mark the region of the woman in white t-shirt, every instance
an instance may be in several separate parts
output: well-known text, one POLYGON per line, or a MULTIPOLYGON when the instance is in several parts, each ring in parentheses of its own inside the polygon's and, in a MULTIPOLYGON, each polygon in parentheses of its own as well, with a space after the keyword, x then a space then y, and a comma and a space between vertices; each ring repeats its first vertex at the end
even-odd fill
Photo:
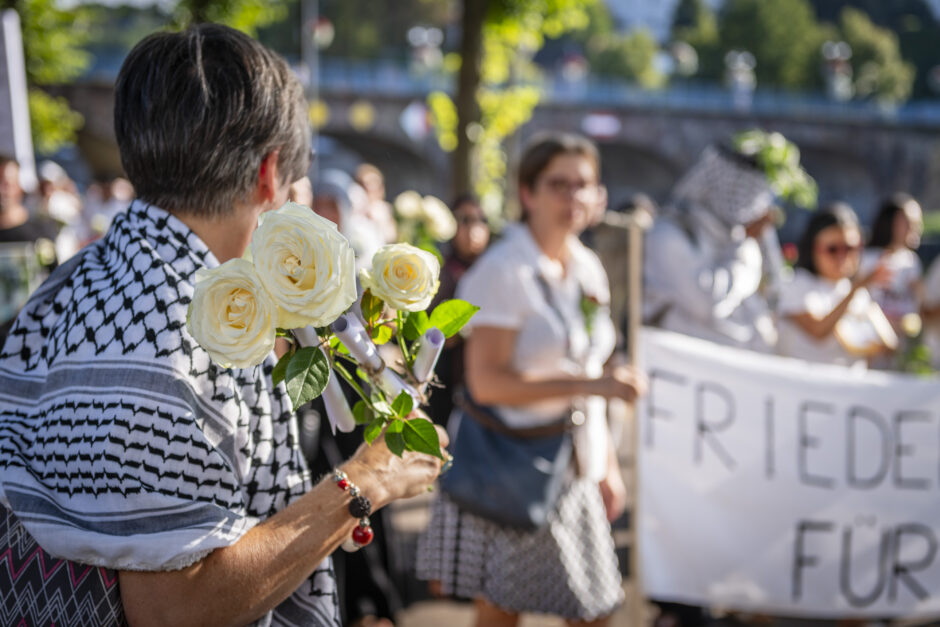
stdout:
POLYGON ((940 258, 936 258, 930 266, 924 281, 924 298, 920 312, 923 320, 923 336, 924 342, 929 352, 930 365, 935 370, 940 371, 940 258))
MULTIPOLYGON (((598 150, 586 139, 572 135, 554 134, 537 138, 525 152, 519 167, 519 192, 524 214, 521 223, 508 226, 503 237, 471 267, 458 286, 457 296, 480 306, 467 338, 465 360, 467 389, 475 402, 488 407, 507 428, 518 431, 553 424, 579 403, 583 421, 573 432, 576 458, 556 507, 545 526, 533 532, 511 528, 464 511, 443 493, 435 500, 428 532, 419 540, 418 575, 443 594, 475 599, 478 625, 516 625, 521 612, 551 613, 577 624, 603 624, 624 599, 609 523, 624 512, 626 493, 606 425, 606 398, 633 400, 646 388, 643 376, 628 368, 604 369, 615 345, 615 331, 609 315, 609 289, 606 274, 596 255, 581 244, 578 237, 602 202, 598 150)), ((472 411, 464 411, 459 420, 477 420, 472 411)))
POLYGON ((906 315, 918 313, 922 296, 922 265, 915 251, 919 247, 923 228, 922 208, 914 198, 906 194, 896 193, 884 200, 873 223, 871 237, 862 258, 860 272, 869 272, 880 262, 891 271, 890 279, 883 284, 870 287, 871 294, 897 332, 902 329, 901 320, 906 315))
POLYGON ((884 265, 878 264, 866 274, 858 273, 861 250, 861 236, 856 215, 846 203, 835 203, 813 215, 799 243, 799 260, 792 280, 782 286, 778 304, 779 324, 778 353, 815 362, 865 367, 867 358, 896 346, 896 338, 879 307, 871 298, 866 287, 887 280, 889 272, 884 265))

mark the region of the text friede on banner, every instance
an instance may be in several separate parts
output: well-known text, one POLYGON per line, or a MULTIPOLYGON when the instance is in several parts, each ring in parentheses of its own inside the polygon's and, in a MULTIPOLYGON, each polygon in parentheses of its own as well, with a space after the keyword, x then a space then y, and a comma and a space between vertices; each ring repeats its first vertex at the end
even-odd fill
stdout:
POLYGON ((640 538, 645 589, 649 597, 792 616, 840 617, 845 616, 909 617, 940 615, 940 405, 938 380, 875 372, 865 372, 752 353, 660 331, 644 329, 641 354, 650 378, 650 392, 638 408, 640 435, 640 538))

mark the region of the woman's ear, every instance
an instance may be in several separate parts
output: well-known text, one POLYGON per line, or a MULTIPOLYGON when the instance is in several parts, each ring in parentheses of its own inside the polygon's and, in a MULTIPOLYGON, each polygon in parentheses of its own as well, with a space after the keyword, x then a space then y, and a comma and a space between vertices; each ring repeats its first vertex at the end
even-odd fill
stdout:
POLYGON ((524 221, 528 218, 529 208, 532 203, 532 197, 533 195, 531 189, 525 185, 521 185, 519 189, 520 209, 520 221, 524 221))
POLYGON ((279 158, 279 151, 273 151, 265 156, 262 160, 260 165, 256 182, 254 195, 256 203, 261 204, 273 203, 280 188, 280 179, 278 166, 279 158))

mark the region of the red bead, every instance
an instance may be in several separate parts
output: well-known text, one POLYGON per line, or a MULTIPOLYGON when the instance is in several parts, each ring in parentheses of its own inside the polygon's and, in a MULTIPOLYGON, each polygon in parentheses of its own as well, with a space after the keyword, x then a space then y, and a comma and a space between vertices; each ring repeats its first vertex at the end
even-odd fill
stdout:
POLYGON ((345 478, 343 479, 339 479, 337 482, 337 486, 341 489, 345 491, 349 485, 347 480, 345 478))
POLYGON ((369 526, 362 526, 360 525, 355 527, 352 533, 352 538, 354 542, 361 546, 365 546, 371 542, 374 536, 373 529, 369 526))

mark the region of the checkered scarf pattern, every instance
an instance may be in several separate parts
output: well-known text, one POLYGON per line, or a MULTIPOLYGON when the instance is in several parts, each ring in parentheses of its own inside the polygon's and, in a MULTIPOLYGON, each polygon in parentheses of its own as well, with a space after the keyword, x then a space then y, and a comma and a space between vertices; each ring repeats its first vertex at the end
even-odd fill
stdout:
POLYGON ((686 211, 703 209, 710 212, 729 227, 745 225, 758 219, 766 213, 773 199, 773 194, 764 174, 757 170, 736 162, 713 147, 707 147, 696 163, 679 181, 673 191, 671 204, 680 210, 686 211))
MULTIPOLYGON (((232 544, 258 522, 268 518, 308 491, 312 483, 298 443, 297 425, 283 384, 272 384, 273 355, 257 366, 244 369, 220 369, 188 333, 185 323, 196 270, 219 265, 204 243, 176 217, 137 200, 126 213, 117 217, 107 235, 58 268, 22 310, 0 354, 0 501, 48 554, 78 563, 118 570, 173 570, 195 563, 214 549, 232 544)), ((334 576, 327 560, 294 595, 261 623, 339 625, 334 576)), ((9 538, 0 536, 0 553, 9 545, 9 538)))

